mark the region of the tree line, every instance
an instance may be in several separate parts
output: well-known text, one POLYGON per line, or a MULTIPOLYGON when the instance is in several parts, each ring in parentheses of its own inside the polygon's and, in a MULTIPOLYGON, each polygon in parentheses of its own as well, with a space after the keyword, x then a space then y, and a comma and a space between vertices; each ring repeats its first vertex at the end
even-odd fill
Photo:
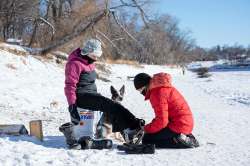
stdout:
POLYGON ((250 44, 248 47, 244 47, 244 46, 237 44, 235 44, 231 46, 227 45, 223 45, 221 46, 219 45, 206 49, 198 47, 195 49, 193 50, 196 52, 195 55, 199 55, 194 59, 201 61, 213 61, 221 59, 232 61, 236 60, 240 60, 242 61, 246 60, 250 58, 250 44))
POLYGON ((156 64, 173 64, 182 65, 191 61, 207 59, 217 56, 218 51, 215 53, 213 48, 209 50, 201 48, 197 46, 189 31, 181 29, 176 18, 168 14, 158 15, 149 12, 150 5, 155 2, 151 0, 35 0, 31 1, 27 0, 0 0, 0 40, 4 41, 10 38, 15 38, 22 39, 23 45, 33 48, 40 48, 37 54, 44 54, 57 49, 67 52, 69 52, 76 47, 80 46, 85 39, 91 37, 95 37, 99 39, 103 42, 104 58, 135 60, 141 63, 156 64))

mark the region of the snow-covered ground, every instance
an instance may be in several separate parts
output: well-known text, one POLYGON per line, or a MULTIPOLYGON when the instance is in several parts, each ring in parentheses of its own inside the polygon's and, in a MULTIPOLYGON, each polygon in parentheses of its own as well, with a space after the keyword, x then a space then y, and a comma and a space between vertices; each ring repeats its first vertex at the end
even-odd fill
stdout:
POLYGON ((0 124, 23 124, 28 128, 29 121, 39 119, 43 120, 44 141, 41 142, 32 137, 26 136, 0 136, 0 165, 7 166, 18 165, 24 165, 29 166, 36 165, 51 165, 55 166, 60 165, 82 165, 91 166, 95 165, 126 166, 142 166, 146 165, 151 166, 172 166, 196 166, 205 165, 210 166, 214 165, 221 166, 247 166, 250 162, 250 120, 250 71, 218 72, 213 72, 211 77, 203 79, 197 78, 194 73, 188 72, 183 76, 180 69, 173 69, 162 66, 152 66, 148 65, 141 68, 125 65, 109 65, 112 73, 109 77, 110 82, 97 81, 98 89, 104 96, 110 97, 109 87, 112 85, 119 89, 124 83, 126 87, 126 92, 124 100, 122 104, 131 110, 137 117, 144 118, 148 123, 153 117, 153 111, 148 102, 143 101, 143 97, 134 90, 133 86, 133 82, 126 78, 132 76, 140 72, 145 72, 152 74, 159 72, 167 72, 173 75, 173 83, 183 94, 189 103, 194 115, 195 123, 194 134, 200 142, 201 147, 194 149, 164 149, 156 150, 156 153, 152 155, 127 155, 119 151, 114 148, 110 150, 86 150, 76 151, 67 149, 62 134, 58 131, 58 127, 62 124, 69 121, 69 116, 67 110, 67 105, 63 90, 64 86, 64 69, 56 64, 41 61, 31 56, 17 56, 0 49, 0 124))

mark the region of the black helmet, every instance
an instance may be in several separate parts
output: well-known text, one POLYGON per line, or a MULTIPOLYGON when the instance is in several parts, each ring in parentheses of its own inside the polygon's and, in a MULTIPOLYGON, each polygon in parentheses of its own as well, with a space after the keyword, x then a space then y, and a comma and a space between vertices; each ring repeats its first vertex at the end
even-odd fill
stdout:
POLYGON ((141 88, 146 85, 148 85, 151 79, 150 75, 149 75, 145 73, 141 73, 137 74, 134 78, 134 83, 135 89, 137 89, 141 88))

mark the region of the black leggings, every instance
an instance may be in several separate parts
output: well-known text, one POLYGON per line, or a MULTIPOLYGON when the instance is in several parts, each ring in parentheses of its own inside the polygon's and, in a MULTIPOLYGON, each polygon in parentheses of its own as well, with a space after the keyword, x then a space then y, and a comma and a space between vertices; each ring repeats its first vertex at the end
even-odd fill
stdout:
POLYGON ((198 147, 199 145, 198 141, 195 138, 192 134, 187 135, 190 139, 192 141, 187 144, 182 142, 183 141, 178 141, 177 136, 178 138, 180 134, 176 133, 172 131, 167 127, 163 129, 156 133, 150 134, 145 134, 143 139, 142 142, 144 144, 155 144, 156 148, 187 148, 198 147))
POLYGON ((172 131, 167 127, 163 129, 156 133, 150 134, 145 134, 143 139, 142 142, 144 144, 155 144, 156 148, 191 148, 198 147, 199 145, 199 143, 193 135, 191 134, 185 135, 190 138, 188 140, 188 142, 182 140, 181 142, 180 138, 180 134, 172 131))
POLYGON ((84 109, 87 109, 95 111, 100 111, 106 113, 110 116, 110 123, 112 124, 112 128, 113 132, 119 132, 127 128, 133 129, 139 127, 139 123, 137 118, 127 109, 117 102, 116 102, 97 93, 96 94, 92 93, 85 93, 83 94, 77 94, 77 106, 84 109))
POLYGON ((156 144, 154 145, 158 148, 176 148, 176 145, 174 141, 173 140, 174 137, 178 136, 178 133, 176 133, 170 130, 170 129, 166 127, 166 128, 163 129, 156 133, 151 134, 147 133, 144 136, 142 142, 144 144, 156 144))

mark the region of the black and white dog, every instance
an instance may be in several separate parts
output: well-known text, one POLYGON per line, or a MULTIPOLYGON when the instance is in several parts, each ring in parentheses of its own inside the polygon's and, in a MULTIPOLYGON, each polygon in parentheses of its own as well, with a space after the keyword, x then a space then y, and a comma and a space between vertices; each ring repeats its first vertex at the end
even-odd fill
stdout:
MULTIPOLYGON (((97 125, 96 130, 96 137, 99 138, 107 138, 114 137, 112 138, 116 139, 120 141, 123 141, 123 138, 119 132, 113 133, 112 132, 112 126, 110 122, 110 117, 108 113, 103 113, 101 118, 97 125)), ((122 101, 125 93, 125 86, 123 85, 118 92, 112 85, 110 88, 111 94, 112 94, 111 98, 113 101, 120 102, 122 101)))

